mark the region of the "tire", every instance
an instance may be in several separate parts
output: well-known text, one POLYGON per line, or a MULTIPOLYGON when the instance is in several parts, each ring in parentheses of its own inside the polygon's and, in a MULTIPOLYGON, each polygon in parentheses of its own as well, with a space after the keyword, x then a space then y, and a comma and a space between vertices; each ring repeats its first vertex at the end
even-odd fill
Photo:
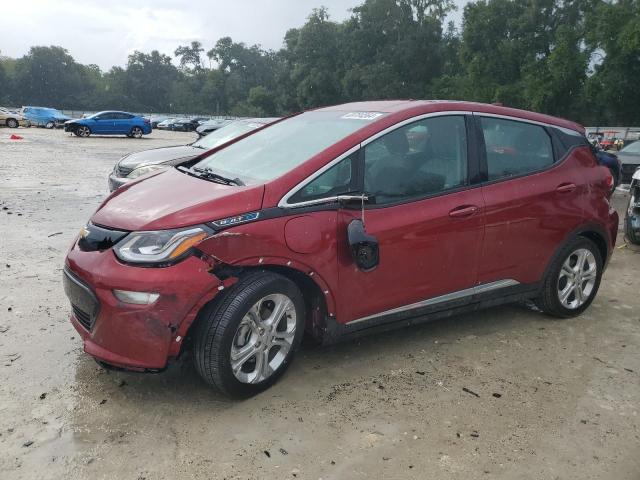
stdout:
POLYGON ((587 309, 597 294, 601 279, 603 266, 603 260, 599 250, 595 243, 585 237, 577 237, 562 247, 545 276, 540 297, 536 299, 535 304, 546 314, 561 318, 569 318, 579 315, 587 309), (566 294, 566 300, 561 300, 566 294), (578 290, 576 285, 580 286, 578 290))
POLYGON ((49 121, 45 123, 45 128, 48 129, 53 129, 55 127, 55 123, 53 121, 49 121))
POLYGON ((75 132, 74 132, 76 136, 84 138, 88 138, 91 134, 91 132, 90 128, 84 125, 80 125, 76 127, 75 132))
POLYGON ((129 136, 133 138, 142 138, 143 134, 143 130, 139 127, 133 127, 130 132, 130 134, 129 136))
POLYGON ((16 119, 12 118, 10 118, 6 120, 6 126, 10 128, 17 128, 19 127, 19 123, 16 119))
POLYGON ((195 328, 193 354, 195 369, 207 383, 229 397, 248 398, 272 386, 286 370, 300 344, 304 333, 305 303, 302 293, 292 281, 281 275, 265 271, 256 271, 243 277, 219 298, 215 300, 201 311, 195 328), (279 318, 272 322, 273 310, 277 305, 281 311, 279 318), (277 345, 271 342, 277 336, 277 345), (282 349, 288 350, 282 355, 282 349), (236 358, 232 360, 232 352, 236 358))

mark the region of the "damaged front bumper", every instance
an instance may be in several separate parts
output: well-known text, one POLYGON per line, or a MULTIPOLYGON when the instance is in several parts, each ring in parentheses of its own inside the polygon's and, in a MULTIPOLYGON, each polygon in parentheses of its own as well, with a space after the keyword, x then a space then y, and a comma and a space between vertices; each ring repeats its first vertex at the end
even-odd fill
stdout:
POLYGON ((125 265, 118 260, 112 250, 85 252, 74 245, 67 257, 64 273, 65 291, 72 305, 71 321, 83 340, 85 352, 102 362, 115 367, 138 371, 157 371, 166 367, 168 362, 179 354, 185 334, 202 306, 217 294, 222 283, 216 276, 209 272, 210 266, 196 256, 192 256, 177 264, 162 268, 150 268, 125 265), (121 294, 122 291, 132 293, 151 293, 149 304, 133 303, 121 294))

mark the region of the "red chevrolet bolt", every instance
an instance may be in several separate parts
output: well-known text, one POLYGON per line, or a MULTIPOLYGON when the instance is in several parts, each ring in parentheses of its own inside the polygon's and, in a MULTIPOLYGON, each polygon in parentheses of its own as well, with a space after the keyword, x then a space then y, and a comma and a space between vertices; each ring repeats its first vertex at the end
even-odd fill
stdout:
POLYGON ((580 125, 559 118, 492 105, 445 101, 383 101, 345 104, 293 115, 179 166, 148 174, 116 191, 99 207, 69 250, 64 271, 64 287, 72 306, 71 321, 84 340, 84 351, 106 366, 138 371, 159 371, 180 354, 189 338, 197 370, 205 381, 230 396, 245 397, 265 389, 278 379, 289 365, 305 331, 326 343, 498 304, 531 298, 545 313, 562 318, 581 314, 593 301, 616 238, 618 218, 609 201, 611 174, 597 162, 580 125))

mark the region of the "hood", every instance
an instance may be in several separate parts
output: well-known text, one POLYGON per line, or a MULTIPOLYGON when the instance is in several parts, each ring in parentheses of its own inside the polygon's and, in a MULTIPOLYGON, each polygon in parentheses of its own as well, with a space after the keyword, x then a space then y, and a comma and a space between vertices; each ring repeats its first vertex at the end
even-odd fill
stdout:
POLYGON ((185 159, 185 157, 194 157, 206 151, 202 149, 188 145, 163 147, 132 153, 122 158, 118 164, 123 167, 133 169, 139 166, 143 165, 168 163, 174 160, 185 159))
POLYGON ((100 206, 91 219, 93 223, 110 228, 134 231, 169 229, 193 225, 261 209, 264 185, 241 187, 224 185, 196 178, 180 172, 172 167, 126 185, 116 191, 100 206))
POLYGON ((629 153, 621 152, 617 152, 616 155, 622 163, 623 164, 640 164, 640 154, 629 153))

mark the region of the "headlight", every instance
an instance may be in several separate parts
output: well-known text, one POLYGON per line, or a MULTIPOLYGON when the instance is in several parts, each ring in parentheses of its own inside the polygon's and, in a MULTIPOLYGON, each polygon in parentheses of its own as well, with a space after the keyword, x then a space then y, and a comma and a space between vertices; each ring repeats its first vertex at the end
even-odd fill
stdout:
POLYGON ((153 171, 165 168, 167 168, 166 165, 156 164, 152 165, 148 165, 139 167, 130 172, 126 177, 130 179, 134 179, 140 176, 153 171))
POLYGON ((133 232, 127 236, 114 247, 114 251, 117 257, 125 262, 136 263, 154 264, 171 263, 179 259, 192 247, 206 238, 210 234, 202 227, 189 227, 184 229, 179 229, 156 231, 133 232))

